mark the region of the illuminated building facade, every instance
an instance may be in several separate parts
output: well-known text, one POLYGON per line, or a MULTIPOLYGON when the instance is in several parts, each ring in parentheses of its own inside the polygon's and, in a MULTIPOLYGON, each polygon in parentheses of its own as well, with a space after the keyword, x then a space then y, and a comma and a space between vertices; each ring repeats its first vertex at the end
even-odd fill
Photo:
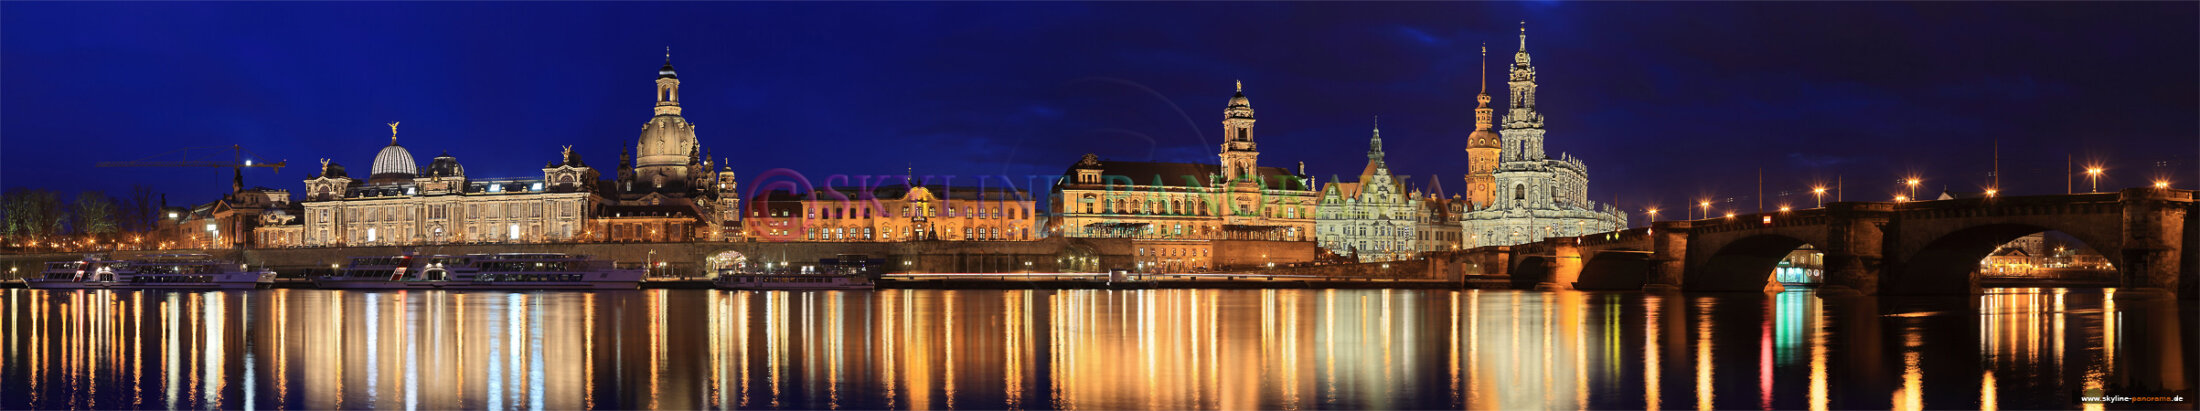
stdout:
POLYGON ((479 179, 469 177, 458 160, 445 152, 422 168, 396 139, 397 123, 391 123, 391 143, 377 152, 366 180, 353 179, 340 164, 326 160, 314 176, 306 181, 306 197, 295 228, 276 227, 260 236, 274 243, 308 246, 566 242, 571 241, 684 241, 715 240, 739 235, 739 230, 725 230, 740 218, 731 169, 716 171, 695 138, 695 125, 681 117, 679 81, 668 59, 657 75, 654 116, 644 124, 633 156, 622 152, 616 181, 600 185, 601 176, 567 146, 559 159, 543 165, 541 178, 479 179))
POLYGON ((1316 241, 1319 246, 1339 255, 1351 255, 1361 262, 1396 261, 1414 258, 1419 249, 1417 228, 1418 196, 1410 195, 1393 177, 1384 160, 1379 126, 1373 130, 1367 155, 1368 162, 1355 182, 1332 181, 1324 186, 1316 213, 1316 241))
POLYGON ((746 210, 752 237, 767 241, 889 242, 936 240, 957 241, 1020 241, 1036 239, 1035 200, 1024 190, 972 187, 914 186, 880 186, 869 192, 845 189, 820 189, 805 197, 776 191, 763 202, 746 210))
POLYGON ((1517 245, 1549 238, 1612 231, 1626 227, 1626 213, 1614 206, 1598 204, 1589 200, 1587 189, 1587 169, 1583 161, 1564 154, 1555 159, 1547 157, 1544 150, 1544 117, 1537 111, 1535 70, 1525 49, 1525 31, 1523 27, 1520 49, 1515 55, 1510 77, 1509 109, 1501 136, 1497 165, 1491 176, 1494 189, 1491 200, 1485 204, 1475 204, 1462 219, 1463 231, 1468 237, 1465 247, 1517 245))
MULTIPOLYGON (((1416 191, 1413 195, 1416 199, 1415 243, 1418 253, 1452 251, 1460 249, 1463 242, 1461 218, 1464 214, 1466 202, 1463 198, 1455 195, 1449 198, 1444 198, 1440 184, 1432 184, 1431 191, 1425 193, 1416 191)), ((1440 180, 1431 179, 1432 183, 1440 180)))
POLYGON ((307 189, 300 244, 309 246, 444 244, 459 243, 518 243, 570 241, 582 238, 585 218, 602 202, 593 191, 596 173, 568 148, 561 160, 544 167, 542 179, 473 179, 466 176, 463 166, 448 153, 436 157, 428 167, 407 173, 390 153, 404 149, 396 145, 394 141, 377 156, 375 171, 366 184, 351 178, 340 164, 324 159, 321 171, 306 181, 307 189), (402 174, 410 180, 393 180, 402 174))
POLYGON ((1250 239, 1302 241, 1312 240, 1317 195, 1308 176, 1278 167, 1258 167, 1253 130, 1255 119, 1248 100, 1241 90, 1228 103, 1223 120, 1225 140, 1217 164, 1115 161, 1103 161, 1091 153, 1073 165, 1053 188, 1055 217, 1049 220, 1051 234, 1073 237, 1116 237, 1166 239, 1250 239))

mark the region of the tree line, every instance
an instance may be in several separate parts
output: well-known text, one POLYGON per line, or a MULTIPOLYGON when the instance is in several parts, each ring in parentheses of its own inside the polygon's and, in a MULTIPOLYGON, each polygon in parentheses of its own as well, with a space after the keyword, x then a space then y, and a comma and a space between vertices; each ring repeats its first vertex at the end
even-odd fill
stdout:
POLYGON ((149 233, 158 227, 162 201, 150 186, 134 185, 125 195, 113 196, 97 191, 81 191, 71 198, 53 190, 19 187, 0 192, 0 238, 0 248, 41 248, 34 245, 76 241, 121 240, 124 235, 149 233))

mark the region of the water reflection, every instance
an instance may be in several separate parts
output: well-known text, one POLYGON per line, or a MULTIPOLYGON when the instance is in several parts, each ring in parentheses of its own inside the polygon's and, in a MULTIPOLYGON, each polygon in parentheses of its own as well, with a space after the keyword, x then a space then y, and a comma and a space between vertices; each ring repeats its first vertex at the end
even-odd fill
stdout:
POLYGON ((196 293, 0 290, 0 408, 175 408, 876 409, 1690 408, 1708 409, 1997 408, 2078 408, 2070 396, 2079 390, 2191 386, 2193 311, 2174 300, 2133 297, 2110 290, 2000 289, 1974 299, 1819 298, 1806 292, 1715 295, 1414 290, 1074 290, 811 292, 642 291, 617 293, 357 292, 298 290, 196 293))

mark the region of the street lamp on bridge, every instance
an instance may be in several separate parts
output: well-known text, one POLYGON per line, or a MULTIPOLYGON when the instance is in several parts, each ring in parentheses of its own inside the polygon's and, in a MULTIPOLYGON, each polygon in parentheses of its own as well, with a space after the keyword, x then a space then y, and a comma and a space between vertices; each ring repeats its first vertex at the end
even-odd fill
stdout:
POLYGON ((1817 208, 1823 208, 1823 203, 1822 198, 1828 189, 1822 186, 1817 186, 1813 188, 1814 199, 1817 203, 1817 208))
POLYGON ((1921 183, 1921 179, 1914 177, 1910 177, 1905 182, 1909 189, 1907 196, 1911 198, 1916 198, 1916 194, 1915 191, 1918 185, 1921 183))
POLYGON ((1699 204, 1703 210, 1703 217, 1708 220, 1710 213, 1709 208, 1711 204, 1708 200, 1699 202, 1699 204))
POLYGON ((2085 171, 2089 178, 2089 182, 2091 186, 2091 192, 2098 192, 2098 178, 2104 171, 2104 169, 2098 166, 2091 166, 2085 171))

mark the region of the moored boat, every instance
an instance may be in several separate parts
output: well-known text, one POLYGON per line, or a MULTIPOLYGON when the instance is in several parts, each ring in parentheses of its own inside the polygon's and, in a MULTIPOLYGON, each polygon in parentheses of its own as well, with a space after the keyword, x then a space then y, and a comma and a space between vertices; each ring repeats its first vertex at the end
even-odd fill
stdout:
POLYGON ((27 288, 38 289, 85 289, 112 288, 118 283, 114 270, 117 266, 126 267, 128 261, 107 260, 98 255, 87 255, 80 260, 48 262, 38 276, 22 278, 27 288))
POLYGON ((78 261, 49 263, 39 278, 24 279, 26 286, 36 289, 251 289, 272 286, 275 273, 267 269, 252 270, 246 265, 216 259, 207 254, 165 254, 144 256, 136 260, 110 260, 94 255, 78 261))
POLYGON ((722 289, 745 290, 866 290, 875 288, 875 284, 868 275, 860 273, 812 273, 790 272, 753 272, 731 269, 722 270, 713 281, 714 287, 722 289))
POLYGON ((622 289, 638 289, 645 272, 637 269, 616 269, 609 260, 592 259, 587 256, 555 253, 504 253, 500 254, 367 256, 352 258, 349 264, 331 275, 314 278, 316 287, 330 289, 622 289))

